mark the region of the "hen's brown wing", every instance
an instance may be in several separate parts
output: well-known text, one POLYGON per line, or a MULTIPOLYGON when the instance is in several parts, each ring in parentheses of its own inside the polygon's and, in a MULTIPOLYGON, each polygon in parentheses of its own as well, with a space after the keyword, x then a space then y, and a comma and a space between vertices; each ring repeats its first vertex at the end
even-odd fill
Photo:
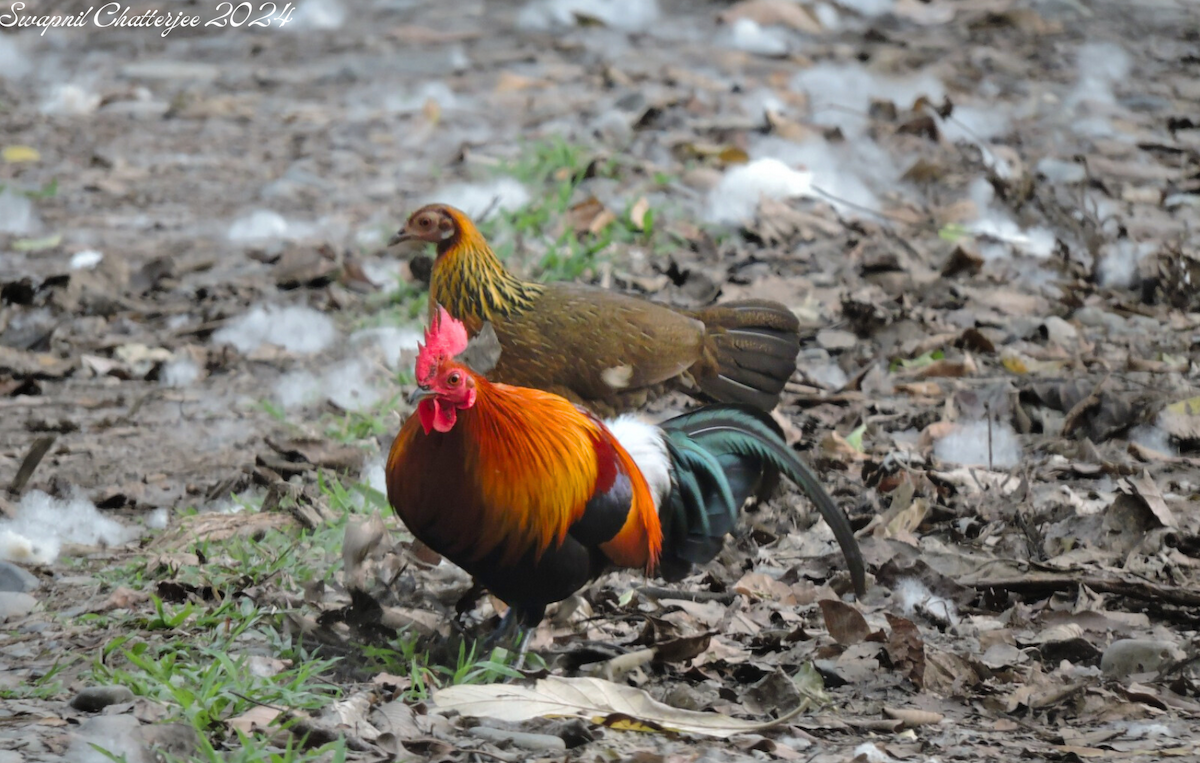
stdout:
POLYGON ((564 283, 548 285, 533 308, 511 318, 495 320, 494 326, 503 348, 499 362, 488 378, 505 383, 546 389, 565 388, 584 401, 605 400, 642 388, 660 384, 680 375, 701 358, 705 341, 705 326, 701 321, 644 299, 585 285, 564 283))

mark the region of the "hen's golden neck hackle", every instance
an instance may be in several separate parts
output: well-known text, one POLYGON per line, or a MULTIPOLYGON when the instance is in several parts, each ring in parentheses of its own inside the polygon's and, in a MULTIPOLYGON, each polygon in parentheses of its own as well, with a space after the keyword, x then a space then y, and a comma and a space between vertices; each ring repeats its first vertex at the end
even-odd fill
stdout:
MULTIPOLYGON (((477 332, 484 321, 495 321, 498 317, 509 318, 528 310, 545 289, 542 285, 523 281, 511 274, 502 264, 471 220, 461 211, 445 205, 432 205, 414 213, 412 227, 420 225, 440 233, 437 243, 437 258, 430 281, 430 304, 440 304, 465 321, 472 332, 477 332)), ((425 240, 431 240, 429 236, 419 236, 425 240)))

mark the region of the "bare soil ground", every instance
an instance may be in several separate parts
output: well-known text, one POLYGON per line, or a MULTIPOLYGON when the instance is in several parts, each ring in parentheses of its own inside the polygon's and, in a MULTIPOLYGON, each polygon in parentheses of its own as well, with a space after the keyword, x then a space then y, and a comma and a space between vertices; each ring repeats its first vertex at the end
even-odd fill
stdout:
POLYGON ((0 553, 36 576, 0 565, 0 761, 108 760, 89 741, 136 762, 156 749, 185 760, 428 759, 744 760, 1199 760, 1200 532, 1200 6, 1193 2, 906 0, 805 5, 782 1, 519 3, 303 0, 287 27, 188 30, 0 29, 0 486, 0 553), (719 734, 720 717, 669 719, 647 705, 584 711, 585 720, 474 721, 433 697, 435 687, 487 685, 510 674, 506 654, 474 655, 461 636, 486 633, 496 620, 487 597, 456 607, 471 581, 416 549, 383 500, 381 458, 403 418, 427 261, 383 244, 424 200, 450 201, 476 213, 512 268, 534 278, 581 278, 683 305, 756 294, 786 302, 812 330, 777 417, 855 523, 874 581, 866 598, 849 605, 837 546, 793 488, 749 512, 719 561, 674 589, 626 572, 606 577, 554 612, 534 637, 535 669, 518 687, 549 676, 606 680, 679 708, 762 722, 807 702, 805 712, 771 728, 719 734))

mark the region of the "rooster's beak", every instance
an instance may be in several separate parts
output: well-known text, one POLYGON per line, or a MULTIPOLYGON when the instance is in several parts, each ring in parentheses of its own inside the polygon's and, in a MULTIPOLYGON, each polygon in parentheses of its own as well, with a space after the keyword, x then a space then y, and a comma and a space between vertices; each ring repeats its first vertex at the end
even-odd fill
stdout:
POLYGON ((388 240, 387 247, 389 248, 396 245, 413 239, 415 237, 404 230, 400 230, 388 240))
POLYGON ((434 390, 429 387, 419 386, 408 396, 408 402, 415 407, 421 400, 431 397, 435 394, 434 390))

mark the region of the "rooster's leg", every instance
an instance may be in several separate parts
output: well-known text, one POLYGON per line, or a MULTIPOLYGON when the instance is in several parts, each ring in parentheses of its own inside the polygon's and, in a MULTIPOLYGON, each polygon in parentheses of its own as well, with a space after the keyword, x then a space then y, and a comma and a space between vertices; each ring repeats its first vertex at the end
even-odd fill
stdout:
POLYGON ((498 626, 485 640, 483 644, 483 653, 490 655, 495 648, 502 645, 509 651, 517 650, 517 658, 513 666, 515 670, 520 671, 524 664, 527 654, 533 630, 524 624, 522 615, 517 612, 517 607, 510 607, 502 618, 498 626))
POLYGON ((532 630, 523 626, 518 626, 516 639, 519 645, 517 659, 513 666, 514 671, 521 671, 525 662, 531 640, 533 635, 532 630))
POLYGON ((509 607, 496 628, 485 640, 483 644, 483 652, 489 653, 503 642, 516 628, 519 632, 518 619, 515 608, 509 607))

